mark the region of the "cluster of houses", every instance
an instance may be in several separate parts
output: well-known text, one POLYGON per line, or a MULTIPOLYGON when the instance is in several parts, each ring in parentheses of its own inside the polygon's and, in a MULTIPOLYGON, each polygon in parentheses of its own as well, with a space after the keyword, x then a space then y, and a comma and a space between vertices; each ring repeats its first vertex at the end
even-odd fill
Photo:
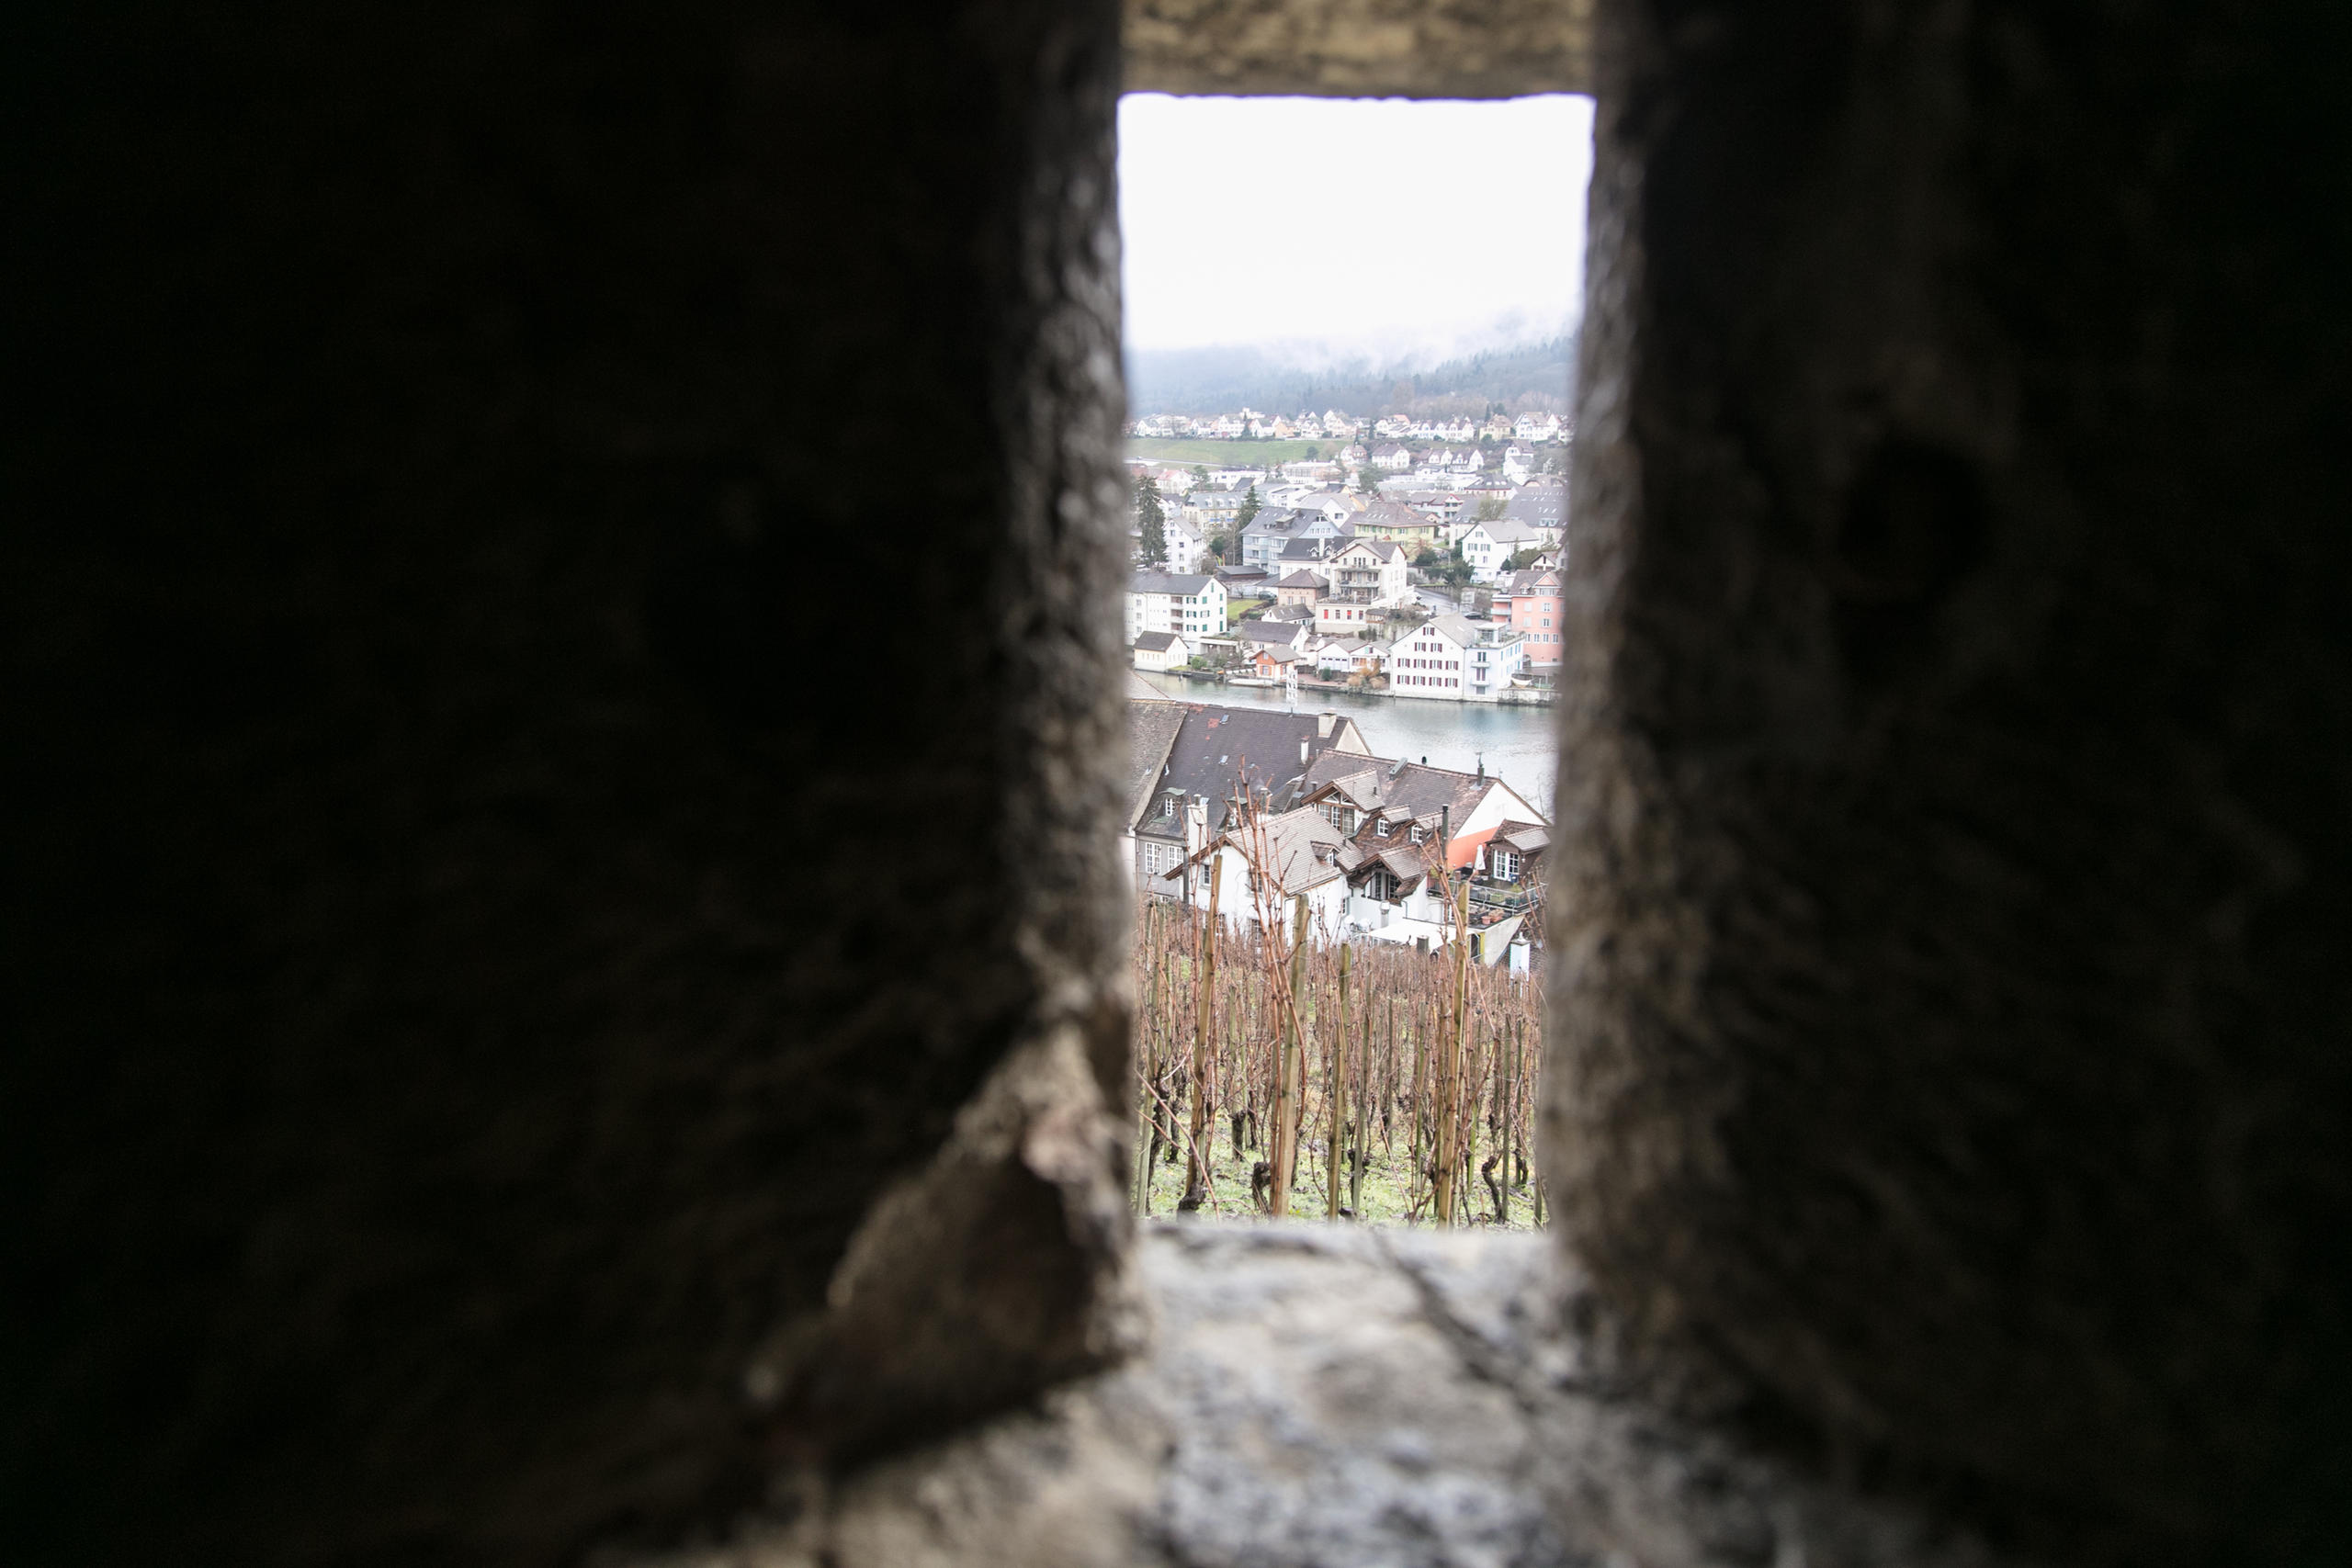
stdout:
POLYGON ((1299 714, 1136 698, 1128 703, 1131 765, 1125 829, 1127 864, 1143 894, 1206 909, 1238 924, 1287 917, 1295 900, 1303 897, 1317 926, 1338 940, 1402 943, 1438 953, 1465 940, 1473 961, 1525 970, 1539 942, 1543 859, 1549 837, 1545 818, 1499 777, 1374 756, 1353 721, 1330 712, 1299 714))
POLYGON ((1467 515, 1453 496, 1419 505, 1303 486, 1275 486, 1238 534, 1238 566, 1220 565, 1205 547, 1213 515, 1170 511, 1165 529, 1167 566, 1136 570, 1127 595, 1125 629, 1136 668, 1158 671, 1214 666, 1245 683, 1289 683, 1302 678, 1342 682, 1398 695, 1457 701, 1498 701, 1516 685, 1541 683, 1562 661, 1560 570, 1566 523, 1566 487, 1548 478, 1520 488, 1506 500, 1467 515), (1487 603, 1460 614, 1431 615, 1417 592, 1413 562, 1422 551, 1458 550, 1487 603))

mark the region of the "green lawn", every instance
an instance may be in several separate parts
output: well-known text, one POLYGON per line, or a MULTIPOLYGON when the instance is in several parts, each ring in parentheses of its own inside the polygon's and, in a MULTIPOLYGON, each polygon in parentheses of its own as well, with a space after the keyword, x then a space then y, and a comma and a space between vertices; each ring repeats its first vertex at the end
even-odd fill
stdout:
POLYGON ((1129 456, 1184 467, 1202 466, 1209 468, 1277 465, 1307 459, 1310 446, 1322 457, 1334 457, 1346 443, 1329 439, 1319 441, 1228 441, 1174 439, 1167 440, 1130 440, 1127 444, 1129 456))

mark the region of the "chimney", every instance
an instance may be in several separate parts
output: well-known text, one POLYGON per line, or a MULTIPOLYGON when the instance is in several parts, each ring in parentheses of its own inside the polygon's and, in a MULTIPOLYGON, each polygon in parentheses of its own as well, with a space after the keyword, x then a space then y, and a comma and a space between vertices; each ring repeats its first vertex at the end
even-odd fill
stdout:
POLYGON ((1310 752, 1310 742, 1303 738, 1300 743, 1301 762, 1304 766, 1308 762, 1310 752))
POLYGON ((1317 734, 1319 739, 1329 739, 1331 734, 1336 721, 1336 715, 1333 710, 1326 709, 1317 715, 1317 734))

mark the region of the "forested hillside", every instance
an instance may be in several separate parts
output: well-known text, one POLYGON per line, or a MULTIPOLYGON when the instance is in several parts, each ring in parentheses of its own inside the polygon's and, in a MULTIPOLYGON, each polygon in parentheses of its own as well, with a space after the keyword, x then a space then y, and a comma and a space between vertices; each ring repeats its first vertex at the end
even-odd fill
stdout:
POLYGON ((1249 347, 1131 351, 1126 357, 1131 417, 1167 414, 1204 415, 1248 407, 1281 413, 1335 408, 1352 414, 1483 415, 1496 403, 1513 413, 1539 411, 1567 412, 1577 339, 1570 334, 1536 343, 1487 351, 1423 368, 1406 364, 1377 367, 1367 362, 1318 370, 1304 369, 1266 350, 1249 347))

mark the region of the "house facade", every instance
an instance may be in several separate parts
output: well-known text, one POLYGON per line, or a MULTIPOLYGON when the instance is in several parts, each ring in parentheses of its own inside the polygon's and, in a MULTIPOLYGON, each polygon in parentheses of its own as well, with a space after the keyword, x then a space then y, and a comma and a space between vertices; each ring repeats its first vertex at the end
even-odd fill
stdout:
POLYGON ((1348 929, 1443 947, 1460 924, 1465 887, 1476 956, 1498 963, 1535 902, 1536 863, 1548 838, 1548 827, 1534 807, 1498 777, 1398 761, 1326 754, 1310 763, 1301 806, 1319 813, 1342 841, 1338 859, 1349 880, 1348 929))
POLYGON ((1241 565, 1271 570, 1283 559, 1285 547, 1298 541, 1310 541, 1318 546, 1306 558, 1322 559, 1347 534, 1349 527, 1344 512, 1339 518, 1319 506, 1310 510, 1271 507, 1261 511, 1241 532, 1241 565))
POLYGON ((1498 627, 1480 628, 1459 615, 1439 616, 1407 634, 1393 646, 1389 661, 1390 689, 1395 695, 1458 701, 1495 701, 1523 667, 1527 647, 1515 631, 1498 627))
POLYGON ((1302 567, 1294 570, 1276 581, 1277 600, 1283 605, 1314 608, 1330 588, 1325 579, 1315 570, 1302 567))
POLYGON ((1133 643, 1133 667, 1141 670, 1162 671, 1182 667, 1188 663, 1198 650, 1181 634, 1149 631, 1139 634, 1133 643))
POLYGON ((1311 926, 1333 939, 1345 929, 1350 887, 1346 871, 1340 863, 1343 840, 1320 811, 1300 807, 1235 824, 1193 852, 1182 867, 1161 875, 1161 882, 1182 882, 1182 896, 1195 908, 1208 908, 1214 895, 1220 920, 1242 927, 1269 918, 1281 922, 1293 919, 1294 898, 1305 897, 1311 926))
POLYGON ((1131 647, 1144 632, 1174 633, 1196 646, 1199 637, 1219 635, 1227 631, 1227 602, 1225 587, 1212 575, 1136 571, 1131 578, 1126 608, 1126 639, 1131 647))
POLYGON ((1404 546, 1390 539, 1352 538, 1329 557, 1326 564, 1331 597, 1362 607, 1385 607, 1412 603, 1408 556, 1404 546))
POLYGON ((1539 671, 1555 671, 1561 664, 1563 641, 1562 580, 1558 569, 1542 567, 1509 574, 1498 583, 1493 603, 1493 618, 1498 627, 1516 632, 1526 643, 1528 669, 1539 671))
POLYGON ((1440 522, 1400 502, 1385 500, 1371 502, 1353 520, 1353 538, 1393 542, 1405 546, 1408 558, 1418 548, 1437 545, 1443 531, 1440 522))
POLYGON ((1549 542, 1543 533, 1507 514, 1503 518, 1473 522, 1464 531, 1461 541, 1463 554, 1475 581, 1492 582, 1503 574, 1510 558, 1522 550, 1544 548, 1549 542))
POLYGON ((1224 489, 1196 489, 1185 495, 1182 501, 1182 513, 1186 521, 1205 536, 1206 533, 1232 527, 1237 520, 1246 492, 1224 489))
MULTIPOLYGON (((1131 781, 1127 819, 1135 852, 1130 861, 1139 886, 1159 897, 1180 898, 1198 884, 1198 863, 1193 878, 1167 876, 1238 820, 1238 802, 1246 800, 1258 809, 1278 814, 1294 808, 1305 794, 1306 772, 1317 759, 1332 753, 1357 759, 1356 767, 1366 765, 1371 753, 1354 722, 1331 712, 1306 715, 1206 705, 1129 702, 1131 781)), ((1227 896, 1245 896, 1229 886, 1227 896)))

